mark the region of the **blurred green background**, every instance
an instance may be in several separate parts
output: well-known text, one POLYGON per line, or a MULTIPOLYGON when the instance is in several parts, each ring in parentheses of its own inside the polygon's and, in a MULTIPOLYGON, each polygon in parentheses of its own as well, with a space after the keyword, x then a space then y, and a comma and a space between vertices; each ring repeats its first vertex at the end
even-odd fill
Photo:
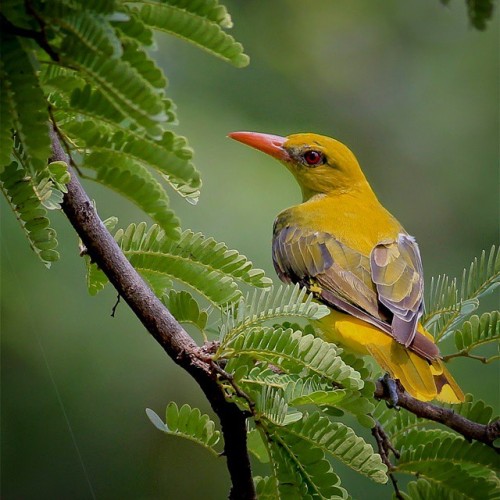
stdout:
MULTIPOLYGON (((463 0, 453 0, 447 8, 435 0, 319 0, 304 2, 289 0, 241 2, 225 1, 236 25, 231 33, 243 43, 252 60, 250 66, 240 71, 172 37, 159 36, 156 56, 170 78, 169 94, 178 105, 179 132, 189 138, 205 183, 197 208, 171 196, 184 227, 202 231, 241 251, 274 278, 270 253, 271 226, 277 212, 299 201, 299 191, 291 176, 276 161, 225 138, 228 131, 251 130, 284 135, 305 130, 335 136, 353 149, 380 199, 419 240, 427 278, 440 273, 458 274, 482 250, 498 242, 499 86, 498 14, 484 34, 468 27, 463 0)), ((217 499, 226 497, 229 485, 224 460, 218 460, 194 444, 162 435, 147 420, 144 410, 147 406, 162 414, 168 401, 193 404, 210 411, 195 383, 164 354, 123 303, 114 319, 109 316, 117 295, 110 287, 96 297, 87 295, 82 258, 78 257, 77 238, 62 214, 54 214, 63 259, 48 272, 32 254, 3 198, 1 203, 2 259, 2 384, 2 499, 66 498, 217 499)), ((498 368, 467 360, 454 360, 450 367, 463 388, 498 408, 498 368)), ((141 213, 114 194, 88 182, 86 186, 103 217, 118 215, 121 225, 145 219, 141 213)), ((355 498, 391 498, 391 487, 372 484, 364 478, 347 472, 342 481, 355 498)), ((490 297, 487 306, 496 308, 498 299, 490 297)))

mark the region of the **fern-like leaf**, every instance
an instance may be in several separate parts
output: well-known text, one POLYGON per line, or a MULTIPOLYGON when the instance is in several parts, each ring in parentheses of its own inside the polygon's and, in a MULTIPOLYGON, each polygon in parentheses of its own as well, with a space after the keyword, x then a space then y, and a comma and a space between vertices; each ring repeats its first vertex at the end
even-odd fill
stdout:
POLYGON ((69 32, 73 36, 63 39, 62 45, 64 50, 68 50, 67 43, 76 44, 75 51, 78 47, 83 51, 87 50, 101 53, 106 56, 115 59, 120 58, 123 52, 121 42, 105 15, 80 9, 72 12, 67 9, 61 9, 61 5, 56 2, 51 2, 45 9, 44 14, 51 19, 52 28, 59 28, 63 37, 69 32))
POLYGON ((480 298, 496 289, 500 284, 500 249, 493 246, 488 255, 484 250, 479 259, 475 258, 468 270, 464 270, 460 287, 456 279, 450 280, 447 276, 443 275, 431 280, 429 307, 422 319, 424 326, 434 333, 437 340, 441 341, 455 331, 464 320, 478 307, 480 298))
POLYGON ((282 498, 278 493, 278 485, 277 481, 275 477, 267 477, 255 476, 254 481, 258 500, 278 500, 282 498))
MULTIPOLYGON (((153 138, 161 135, 159 124, 166 122, 167 118, 164 107, 163 96, 129 62, 122 59, 111 59, 99 52, 85 51, 80 50, 81 47, 77 40, 71 40, 72 43, 66 44, 62 53, 63 62, 70 67, 79 70, 90 82, 94 86, 104 92, 109 101, 117 110, 133 120, 135 124, 147 131, 153 138)), ((66 36, 69 40, 72 35, 66 36)))
POLYGON ((486 425, 492 421, 500 418, 494 415, 493 408, 481 400, 474 401, 472 394, 466 394, 464 402, 457 404, 441 404, 445 407, 451 409, 455 412, 475 422, 486 425))
POLYGON ((340 478, 334 473, 330 464, 325 458, 324 452, 316 446, 311 446, 308 442, 289 434, 281 432, 287 427, 271 427, 269 433, 270 437, 269 448, 271 461, 278 484, 278 498, 287 499, 346 499, 348 495, 344 488, 340 487, 340 478))
POLYGON ((328 454, 339 460, 347 466, 379 483, 387 483, 387 467, 382 461, 380 455, 374 453, 372 446, 365 442, 363 438, 357 436, 351 428, 340 422, 334 422, 317 412, 312 414, 307 414, 299 421, 286 426, 279 430, 280 435, 288 435, 296 439, 300 439, 312 446, 318 447, 328 454))
POLYGON ((261 287, 268 286, 269 281, 261 270, 253 268, 251 262, 234 250, 229 250, 225 244, 216 242, 213 238, 206 238, 200 233, 185 231, 178 241, 171 240, 159 226, 153 225, 149 229, 145 223, 129 225, 125 231, 120 229, 115 233, 115 238, 124 253, 134 266, 149 283, 156 294, 160 296, 171 287, 172 279, 189 286, 218 307, 226 307, 228 303, 241 297, 241 292, 238 287, 238 281, 252 286, 261 287))
POLYGON ((164 0, 169 4, 188 11, 194 14, 196 14, 218 24, 224 28, 232 28, 232 23, 231 18, 224 6, 219 4, 217 0, 164 0))
POLYGON ((2 30, 0 34, 0 44, 2 48, 2 57, 0 63, 0 77, 2 81, 2 105, 6 107, 2 108, 2 120, 6 119, 6 124, 2 125, 2 148, 7 146, 8 150, 2 152, 4 158, 11 152, 10 127, 14 128, 25 153, 25 164, 29 166, 32 175, 44 170, 51 152, 50 147, 47 103, 39 84, 34 65, 34 61, 26 51, 19 39, 6 33, 2 30))
POLYGON ((179 323, 189 323, 195 325, 200 331, 204 331, 207 324, 208 316, 206 310, 201 310, 197 302, 189 292, 185 291, 178 292, 174 290, 171 290, 161 298, 164 304, 179 323))
POLYGON ((500 487, 500 482, 491 467, 498 466, 498 457, 492 449, 480 443, 467 443, 462 437, 458 437, 448 432, 435 429, 431 431, 419 431, 413 430, 399 437, 394 444, 400 450, 400 456, 396 470, 418 475, 441 484, 454 491, 466 494, 475 495, 473 498, 495 499, 500 487))
MULTIPOLYGON (((140 4, 135 7, 142 22, 156 30, 163 31, 178 36, 223 59, 233 64, 237 67, 243 67, 249 64, 249 57, 243 53, 243 48, 240 43, 236 42, 233 37, 224 32, 219 24, 208 17, 201 15, 201 11, 194 12, 166 3, 154 3, 140 4)), ((188 5, 186 1, 184 7, 188 5)))
POLYGON ((173 401, 167 405, 165 424, 161 419, 152 409, 146 409, 146 413, 153 424, 160 430, 168 434, 183 437, 192 441, 202 446, 218 456, 219 454, 214 447, 220 440, 220 432, 215 429, 215 424, 206 414, 202 414, 198 408, 192 408, 186 404, 179 408, 173 401))
POLYGON ((123 37, 133 40, 150 49, 156 48, 153 30, 148 27, 142 22, 134 11, 128 8, 128 6, 124 6, 127 13, 128 19, 123 21, 116 21, 112 23, 115 28, 120 31, 123 37))
MULTIPOLYGON (((491 313, 484 313, 481 317, 474 315, 462 325, 461 329, 455 332, 454 339, 458 352, 444 357, 448 360, 460 356, 466 356, 471 357, 469 353, 476 348, 492 342, 498 342, 500 335, 500 311, 495 311, 491 313)), ((488 363, 500 357, 499 355, 494 355, 489 358, 473 356, 483 361, 484 363, 488 363)))
POLYGON ((241 299, 236 305, 231 306, 220 331, 220 340, 223 345, 250 328, 267 321, 274 321, 278 318, 291 317, 295 319, 301 318, 309 320, 319 319, 329 314, 329 310, 326 306, 313 302, 313 295, 307 293, 306 289, 297 284, 293 286, 281 285, 268 291, 254 291, 251 297, 245 300, 241 299))
POLYGON ((9 104, 10 98, 8 92, 7 80, 4 77, 3 61, 0 61, 0 110, 2 119, 0 121, 0 174, 2 173, 6 165, 10 162, 11 152, 14 146, 13 131, 13 116, 9 104))
POLYGON ((359 389, 363 387, 363 383, 358 372, 346 365, 338 355, 336 346, 311 335, 303 335, 298 331, 275 329, 263 327, 250 330, 244 335, 236 337, 233 341, 218 350, 216 357, 228 358, 245 354, 260 360, 273 363, 289 373, 299 373, 305 369, 314 374, 341 385, 346 388, 359 389))
POLYGON ((169 199, 164 189, 146 168, 129 157, 103 152, 94 152, 85 157, 85 167, 94 169, 97 175, 94 180, 116 191, 131 200, 153 219, 165 232, 171 238, 176 239, 180 238, 179 220, 169 206, 169 199))
POLYGON ((256 408, 260 415, 259 419, 263 416, 270 422, 278 426, 285 425, 300 419, 303 414, 295 410, 290 410, 286 401, 280 391, 268 386, 264 386, 256 398, 256 408))
MULTIPOLYGON (((96 152, 113 154, 117 158, 114 162, 117 167, 120 160, 133 159, 145 167, 152 167, 182 196, 192 203, 197 203, 201 186, 201 182, 199 173, 191 162, 192 150, 188 147, 185 139, 170 132, 165 131, 160 138, 156 140, 139 136, 138 134, 104 124, 98 124, 90 120, 72 121, 65 124, 64 129, 73 140, 79 143, 80 147, 96 152)), ((86 87, 83 93, 78 89, 73 92, 72 103, 74 99, 74 95, 78 93, 78 110, 92 103, 92 96, 100 96, 86 87)))
POLYGON ((247 443, 248 451, 254 456, 262 463, 269 463, 269 455, 261 434, 258 429, 251 429, 247 435, 247 443))
POLYGON ((50 227, 50 222, 46 215, 46 211, 38 197, 36 189, 36 183, 27 171, 16 163, 12 161, 0 175, 0 183, 1 189, 24 231, 32 249, 46 266, 50 267, 52 262, 59 259, 59 253, 55 250, 57 246, 56 231, 50 227))
POLYGON ((407 486, 407 493, 402 492, 402 498, 405 500, 444 500, 442 499, 451 500, 474 500, 478 497, 468 495, 460 491, 449 488, 445 485, 437 482, 424 479, 417 479, 419 480, 410 482, 407 486))

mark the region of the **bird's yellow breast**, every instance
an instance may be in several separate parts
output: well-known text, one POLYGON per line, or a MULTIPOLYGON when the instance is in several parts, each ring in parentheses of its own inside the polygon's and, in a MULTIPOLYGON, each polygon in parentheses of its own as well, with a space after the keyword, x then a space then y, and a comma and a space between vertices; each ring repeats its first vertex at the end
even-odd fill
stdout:
POLYGON ((364 255, 368 256, 376 245, 383 240, 395 240, 398 234, 405 231, 401 225, 380 203, 372 192, 349 191, 349 192, 315 196, 303 203, 285 210, 278 215, 277 228, 293 225, 331 234, 339 241, 364 255))

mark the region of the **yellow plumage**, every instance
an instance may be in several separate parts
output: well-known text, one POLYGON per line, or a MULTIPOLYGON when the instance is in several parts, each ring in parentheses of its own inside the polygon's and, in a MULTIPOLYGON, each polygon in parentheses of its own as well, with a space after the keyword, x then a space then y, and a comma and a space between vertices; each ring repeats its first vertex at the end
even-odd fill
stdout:
POLYGON ((393 377, 399 380, 410 394, 423 401, 437 399, 448 402, 463 401, 464 395, 445 367, 432 338, 419 323, 423 308, 423 271, 418 247, 415 241, 395 218, 381 205, 364 176, 355 157, 347 147, 334 139, 314 134, 296 134, 286 138, 249 132, 236 132, 230 137, 268 153, 281 161, 292 173, 301 187, 304 202, 280 213, 275 221, 273 240, 273 261, 279 277, 286 282, 298 283, 309 288, 319 300, 331 308, 331 313, 318 323, 324 338, 363 355, 369 354, 393 377))

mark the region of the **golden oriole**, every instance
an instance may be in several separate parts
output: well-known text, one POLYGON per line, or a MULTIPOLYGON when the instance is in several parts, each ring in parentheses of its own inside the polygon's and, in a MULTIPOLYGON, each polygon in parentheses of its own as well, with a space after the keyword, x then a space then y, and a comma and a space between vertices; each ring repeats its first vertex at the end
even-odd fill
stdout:
POLYGON ((354 155, 345 145, 331 138, 310 133, 296 134, 286 137, 250 132, 233 132, 229 137, 262 151, 281 161, 295 177, 302 191, 303 202, 280 213, 274 223, 272 251, 274 266, 281 280, 288 283, 300 283, 331 309, 330 314, 318 322, 323 339, 337 343, 355 352, 370 355, 415 398, 426 401, 436 398, 441 401, 456 403, 464 400, 463 392, 445 367, 433 338, 418 322, 423 312, 423 271, 418 245, 397 220, 381 205, 365 177, 354 155))

